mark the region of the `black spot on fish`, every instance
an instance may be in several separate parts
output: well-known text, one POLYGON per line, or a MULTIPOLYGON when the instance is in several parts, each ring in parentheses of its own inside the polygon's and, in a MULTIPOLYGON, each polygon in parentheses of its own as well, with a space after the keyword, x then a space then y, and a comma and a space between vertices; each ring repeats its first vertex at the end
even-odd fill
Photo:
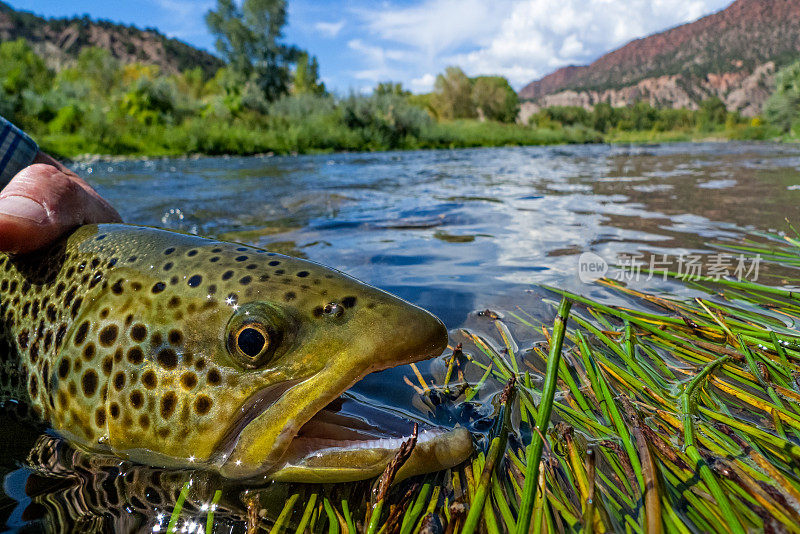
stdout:
POLYGON ((144 355, 142 349, 138 347, 132 347, 127 354, 127 358, 129 362, 135 365, 141 364, 144 358, 144 355))
POLYGON ((239 262, 243 262, 247 260, 248 258, 248 256, 244 255, 242 255, 235 258, 235 261, 239 262))
POLYGON ((209 397, 205 395, 199 395, 195 401, 194 406, 196 412, 200 415, 204 415, 208 413, 213 403, 209 397))
POLYGON ((346 308, 351 308, 355 306, 357 299, 355 296, 346 296, 348 297, 344 297, 341 301, 341 304, 346 308))
POLYGON ((192 276, 188 279, 187 284, 190 287, 196 287, 200 285, 202 281, 202 276, 196 274, 192 276))
POLYGON ((156 387, 157 383, 157 379, 155 373, 151 370, 147 370, 142 376, 142 382, 144 386, 148 389, 152 389, 156 387))
POLYGON ((77 317, 79 310, 83 300, 82 297, 79 297, 74 300, 71 310, 71 316, 74 320, 77 317))
POLYGON ((118 327, 113 324, 107 326, 100 331, 99 338, 100 344, 106 347, 110 346, 116 341, 118 333, 118 327))
POLYGON ((129 394, 129 398, 131 405, 136 409, 143 407, 144 399, 143 395, 139 390, 135 390, 129 394))
POLYGON ((177 397, 175 393, 171 391, 169 391, 162 396, 160 404, 160 411, 162 418, 169 419, 174 413, 177 402, 177 397))
POLYGON ((177 366, 177 355, 174 350, 169 348, 165 348, 160 350, 156 358, 159 364, 166 369, 171 370, 175 369, 177 366))
POLYGON ((137 342, 142 342, 146 338, 147 332, 146 328, 143 324, 139 323, 131 327, 130 335, 131 339, 137 342))
POLYGON ((297 273, 296 276, 302 278, 309 276, 310 273, 307 271, 301 271, 297 273))
POLYGON ((93 396, 97 390, 98 382, 98 376, 96 372, 92 369, 88 369, 84 374, 81 381, 82 389, 84 394, 88 397, 93 396))
POLYGON ((58 375, 60 379, 65 379, 69 372, 70 362, 65 358, 61 358, 58 369, 58 375))
POLYGON ((18 339, 17 339, 19 347, 22 349, 26 349, 28 347, 29 341, 29 334, 27 330, 22 330, 18 335, 18 339))
POLYGON ((123 279, 119 279, 111 286, 111 290, 115 295, 119 295, 123 293, 123 279))
POLYGON ((116 390, 119 391, 123 389, 125 385, 126 378, 124 372, 117 372, 114 377, 113 383, 116 390))
POLYGON ((171 345, 180 345, 183 339, 183 335, 180 330, 171 330, 168 335, 168 339, 171 345))
POLYGON ((181 384, 185 389, 190 390, 196 386, 197 382, 197 376, 191 372, 186 372, 181 377, 181 384))
POLYGON ((211 369, 208 374, 208 383, 212 385, 216 385, 220 384, 221 380, 221 376, 218 370, 216 369, 211 369))
POLYGON ((175 250, 174 246, 169 248, 167 248, 164 252, 165 255, 169 255, 173 253, 175 250))
POLYGON ((104 427, 106 420, 106 414, 104 409, 102 408, 98 408, 95 413, 95 422, 97 426, 101 428, 104 427))
POLYGON ((189 250, 186 255, 189 257, 192 257, 198 254, 198 251, 195 249, 191 249, 193 250, 189 250))
POLYGON ((89 284, 89 289, 93 288, 101 281, 103 277, 103 273, 101 272, 97 272, 92 278, 89 284))
POLYGON ((157 283, 153 285, 151 291, 153 294, 157 294, 161 292, 166 288, 166 284, 163 282, 157 282, 157 283))

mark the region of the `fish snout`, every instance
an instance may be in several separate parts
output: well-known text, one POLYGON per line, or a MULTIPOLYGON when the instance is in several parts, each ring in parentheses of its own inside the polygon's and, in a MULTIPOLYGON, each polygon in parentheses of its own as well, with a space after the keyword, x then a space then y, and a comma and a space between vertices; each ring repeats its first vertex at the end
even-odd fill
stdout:
POLYGON ((414 362, 438 356, 446 349, 448 342, 448 332, 442 321, 432 314, 411 304, 398 311, 389 323, 385 345, 378 352, 378 357, 380 361, 388 366, 414 362))

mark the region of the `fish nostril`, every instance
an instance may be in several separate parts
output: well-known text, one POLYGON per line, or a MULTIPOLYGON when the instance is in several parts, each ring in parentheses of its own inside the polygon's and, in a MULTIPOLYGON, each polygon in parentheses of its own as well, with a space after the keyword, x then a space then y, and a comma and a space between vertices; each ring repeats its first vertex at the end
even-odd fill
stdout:
POLYGON ((323 316, 326 317, 336 318, 341 316, 344 311, 343 307, 339 304, 335 302, 327 303, 323 308, 323 316))

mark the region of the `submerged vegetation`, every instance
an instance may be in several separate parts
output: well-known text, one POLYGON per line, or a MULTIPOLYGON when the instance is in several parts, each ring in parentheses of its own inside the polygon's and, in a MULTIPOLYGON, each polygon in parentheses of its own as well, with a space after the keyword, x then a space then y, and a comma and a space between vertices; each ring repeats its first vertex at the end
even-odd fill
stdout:
MULTIPOLYGON (((431 413, 452 405, 462 414, 475 414, 494 398, 494 415, 466 417, 474 422, 486 421, 484 438, 473 460, 448 471, 415 478, 387 489, 390 471, 371 493, 362 485, 285 486, 279 499, 250 490, 246 493, 248 533, 263 529, 273 532, 478 532, 695 532, 800 531, 800 315, 800 301, 792 290, 750 282, 701 277, 689 284, 696 296, 687 300, 642 293, 608 279, 598 282, 631 306, 609 306, 585 297, 553 289, 562 299, 551 327, 518 309, 503 317, 491 311, 481 313, 492 329, 480 334, 461 331, 461 344, 453 348, 444 377, 428 384, 418 370, 407 381, 431 413), (512 334, 516 328, 539 332, 542 340, 528 350, 520 350, 512 334)), ((731 252, 760 256, 766 271, 800 268, 800 237, 761 236, 758 241, 728 246, 731 252)), ((169 523, 178 530, 184 523, 178 506, 169 523)), ((181 494, 188 504, 194 497, 187 484, 181 494)), ((205 509, 197 501, 191 509, 205 509)))

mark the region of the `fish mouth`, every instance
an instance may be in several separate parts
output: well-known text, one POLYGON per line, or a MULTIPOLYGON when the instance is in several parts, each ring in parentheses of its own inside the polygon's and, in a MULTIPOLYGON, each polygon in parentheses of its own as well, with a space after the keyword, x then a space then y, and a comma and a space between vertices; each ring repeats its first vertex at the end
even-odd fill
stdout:
POLYGON ((281 459, 281 467, 270 476, 274 480, 292 482, 347 482, 372 478, 381 474, 404 442, 410 438, 415 423, 419 425, 418 439, 411 456, 396 474, 396 481, 420 474, 447 469, 464 461, 473 451, 472 438, 465 428, 448 429, 436 426, 405 413, 375 404, 351 392, 346 392, 317 413, 302 426, 281 459))
POLYGON ((396 454, 403 442, 410 438, 415 423, 419 425, 418 441, 411 456, 397 473, 395 480, 399 481, 414 475, 447 469, 462 462, 473 453, 472 437, 466 429, 459 427, 452 429, 437 426, 400 410, 377 404, 350 391, 345 391, 310 416, 294 433, 280 456, 255 468, 242 462, 238 454, 241 436, 275 405, 304 387, 305 380, 291 380, 262 390, 248 400, 230 426, 225 441, 218 447, 221 473, 229 478, 251 478, 259 475, 275 481, 313 483, 348 482, 367 479, 380 475, 396 454))

